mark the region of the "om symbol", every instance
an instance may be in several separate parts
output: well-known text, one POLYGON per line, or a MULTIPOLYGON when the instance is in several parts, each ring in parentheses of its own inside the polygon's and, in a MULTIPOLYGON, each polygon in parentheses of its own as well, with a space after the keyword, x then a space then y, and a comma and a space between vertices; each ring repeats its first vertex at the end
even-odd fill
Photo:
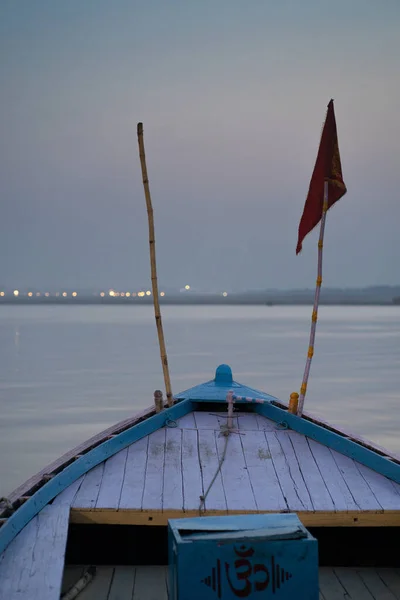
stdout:
POLYGON ((254 591, 264 591, 268 586, 270 582, 270 574, 268 568, 263 564, 258 564, 252 565, 249 559, 254 555, 254 549, 241 546, 239 549, 234 548, 235 553, 239 558, 234 561, 234 568, 236 572, 236 579, 242 585, 235 586, 231 578, 230 571, 231 567, 229 563, 225 562, 225 570, 228 583, 232 591, 237 597, 242 598, 248 597, 251 593, 254 585, 254 591), (251 580, 252 574, 254 576, 251 580))

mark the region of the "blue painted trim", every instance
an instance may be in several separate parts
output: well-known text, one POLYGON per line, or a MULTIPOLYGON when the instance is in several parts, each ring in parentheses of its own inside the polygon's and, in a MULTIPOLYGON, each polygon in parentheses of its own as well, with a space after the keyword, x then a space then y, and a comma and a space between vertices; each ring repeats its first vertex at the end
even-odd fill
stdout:
POLYGON ((179 419, 193 410, 191 400, 185 400, 149 418, 99 445, 67 467, 42 487, 14 513, 0 529, 0 555, 18 533, 22 530, 29 521, 38 514, 40 510, 81 476, 97 465, 133 443, 163 427, 167 419, 174 420, 179 419))
POLYGON ((278 423, 286 423, 290 429, 299 433, 307 436, 324 445, 337 451, 342 454, 351 458, 398 483, 400 483, 400 465, 360 444, 341 435, 305 419, 299 417, 271 404, 253 404, 254 410, 259 414, 278 423))
POLYGON ((216 369, 216 374, 214 379, 191 388, 176 395, 175 399, 186 399, 195 400, 201 402, 225 402, 227 393, 232 390, 236 396, 247 397, 255 397, 267 401, 279 401, 278 399, 259 390, 241 384, 233 380, 231 368, 227 365, 221 365, 216 369))

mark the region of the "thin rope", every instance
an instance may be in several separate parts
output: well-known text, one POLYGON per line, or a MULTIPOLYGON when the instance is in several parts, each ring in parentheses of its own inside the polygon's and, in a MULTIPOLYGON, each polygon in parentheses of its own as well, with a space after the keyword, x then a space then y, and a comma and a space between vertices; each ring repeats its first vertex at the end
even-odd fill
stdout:
POLYGON ((200 496, 199 513, 201 517, 202 508, 205 507, 205 502, 208 495, 217 477, 221 470, 223 462, 224 462, 227 450, 228 442, 230 432, 227 428, 223 433, 225 438, 225 442, 223 452, 219 462, 218 467, 205 493, 205 494, 200 496))

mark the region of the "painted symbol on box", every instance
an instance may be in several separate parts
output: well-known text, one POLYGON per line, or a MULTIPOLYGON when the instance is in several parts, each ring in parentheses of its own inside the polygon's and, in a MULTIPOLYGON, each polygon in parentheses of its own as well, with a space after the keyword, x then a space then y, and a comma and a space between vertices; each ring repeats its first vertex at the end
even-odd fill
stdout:
POLYGON ((211 573, 200 581, 214 591, 219 599, 222 598, 222 592, 223 570, 226 577, 226 581, 234 595, 240 598, 245 598, 249 596, 254 592, 263 592, 269 588, 274 595, 286 581, 292 578, 292 574, 280 566, 272 554, 270 564, 260 563, 252 564, 250 560, 254 553, 254 549, 242 545, 238 548, 234 548, 234 552, 239 557, 233 562, 233 566, 228 562, 224 562, 224 570, 221 569, 221 561, 217 558, 216 566, 212 568, 211 573))

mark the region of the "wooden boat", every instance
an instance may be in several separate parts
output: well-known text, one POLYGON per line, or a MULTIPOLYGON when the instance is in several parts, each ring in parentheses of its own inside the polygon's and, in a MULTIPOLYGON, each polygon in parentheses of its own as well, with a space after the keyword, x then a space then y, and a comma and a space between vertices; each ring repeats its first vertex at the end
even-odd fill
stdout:
POLYGON ((104 431, 68 453, 22 485, 2 504, 0 536, 0 600, 28 598, 57 599, 71 587, 70 599, 82 588, 78 600, 129 598, 167 598, 167 522, 173 518, 258 513, 295 513, 319 541, 320 597, 364 600, 400 598, 400 574, 397 549, 400 523, 400 458, 375 445, 329 425, 307 414, 300 417, 290 413, 284 404, 268 394, 235 382, 228 365, 220 365, 214 379, 177 395, 173 406, 157 412, 151 408, 104 431))
MULTIPOLYGON (((318 541, 319 597, 323 600, 400 600, 400 576, 398 551, 400 520, 400 458, 371 443, 340 430, 300 410, 296 413, 271 395, 234 381, 228 365, 219 365, 214 379, 172 397, 158 298, 153 217, 144 151, 142 123, 138 125, 138 138, 149 223, 152 289, 168 405, 163 406, 157 393, 156 406, 106 430, 77 447, 19 487, 0 507, 0 600, 59 600, 118 600, 158 600, 175 596, 177 571, 172 568, 168 578, 166 566, 175 550, 166 533, 177 518, 193 542, 204 539, 204 526, 223 536, 217 546, 235 543, 238 521, 230 516, 241 515, 240 523, 271 522, 270 514, 278 525, 279 541, 307 536, 314 549, 314 575, 318 575, 315 537, 318 541)), ((229 577, 229 563, 224 562, 224 578, 218 565, 195 579, 186 578, 185 599, 196 600, 255 597, 300 600, 313 600, 318 597, 317 577, 309 594, 285 566, 256 563, 249 570, 249 550, 244 543, 235 549, 236 585, 229 577), (262 572, 264 579, 249 580, 262 572)), ((307 377, 313 351, 318 293, 316 293, 308 358, 307 377)), ((319 248, 318 287, 321 283, 323 215, 319 248)), ((328 180, 324 178, 324 207, 328 197, 328 180)), ((203 562, 192 560, 200 575, 203 562)), ((305 570, 305 554, 301 554, 301 568, 305 570)), ((302 384, 303 401, 307 379, 302 384)))

